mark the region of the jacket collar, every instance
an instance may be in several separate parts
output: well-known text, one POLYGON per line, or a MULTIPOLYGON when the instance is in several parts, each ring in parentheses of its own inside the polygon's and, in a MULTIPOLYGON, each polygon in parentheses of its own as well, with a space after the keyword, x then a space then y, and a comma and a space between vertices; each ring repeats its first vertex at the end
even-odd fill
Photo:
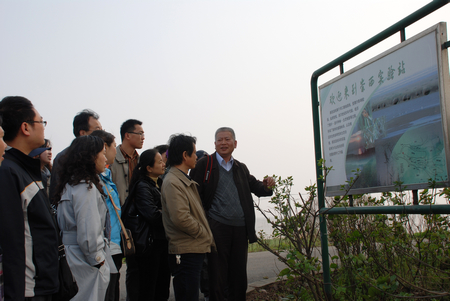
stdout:
POLYGON ((40 165, 40 160, 38 159, 34 159, 31 157, 16 149, 11 147, 5 153, 5 159, 8 159, 13 162, 17 163, 19 167, 24 168, 31 174, 38 179, 41 178, 40 165))
POLYGON ((105 171, 99 175, 102 181, 111 186, 116 186, 114 182, 113 183, 110 169, 106 168, 105 167, 105 171))
MULTIPOLYGON (((145 181, 145 182, 149 183, 149 185, 156 187, 156 184, 154 180, 147 176, 141 178, 141 181, 145 181)), ((160 188, 162 184, 162 180, 159 176, 158 178, 158 185, 160 188)))
POLYGON ((187 177, 182 171, 175 167, 171 167, 169 171, 169 173, 172 173, 183 182, 186 186, 190 186, 191 184, 196 183, 196 182, 187 177))
POLYGON ((123 155, 119 144, 119 146, 116 147, 116 158, 115 156, 116 161, 117 161, 122 164, 126 162, 126 160, 123 155))

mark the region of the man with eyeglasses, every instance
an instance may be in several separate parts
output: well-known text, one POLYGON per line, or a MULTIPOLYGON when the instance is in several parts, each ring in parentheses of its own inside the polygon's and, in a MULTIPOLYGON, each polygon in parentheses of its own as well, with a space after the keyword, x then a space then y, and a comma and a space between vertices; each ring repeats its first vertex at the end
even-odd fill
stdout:
POLYGON ((117 148, 117 153, 114 162, 111 167, 112 179, 118 189, 121 205, 123 205, 129 192, 129 183, 130 183, 133 171, 139 160, 139 156, 136 149, 142 149, 145 137, 145 136, 141 121, 134 119, 129 119, 122 124, 120 131, 122 143, 117 148))
POLYGON ((4 296, 6 300, 47 301, 51 301, 52 295, 59 290, 58 272, 58 235, 54 215, 42 183, 40 168, 40 161, 29 156, 30 152, 44 143, 44 130, 46 123, 30 101, 24 97, 16 96, 10 96, 4 98, 0 103, 0 113, 3 119, 4 139, 8 145, 0 171, 0 243, 3 253, 4 296))
MULTIPOLYGON (((145 136, 141 121, 134 119, 129 119, 122 124, 120 130, 122 144, 118 146, 114 162, 110 168, 113 182, 115 183, 119 194, 121 205, 123 205, 129 193, 129 186, 134 169, 138 163, 139 159, 139 155, 136 150, 143 147, 145 136)), ((127 295, 127 300, 137 300, 137 296, 135 296, 139 291, 136 286, 139 285, 139 280, 138 273, 140 272, 133 267, 134 271, 130 271, 130 266, 137 267, 137 264, 130 263, 127 267, 126 281, 127 295)), ((136 259, 131 257, 127 259, 127 263, 136 259)))

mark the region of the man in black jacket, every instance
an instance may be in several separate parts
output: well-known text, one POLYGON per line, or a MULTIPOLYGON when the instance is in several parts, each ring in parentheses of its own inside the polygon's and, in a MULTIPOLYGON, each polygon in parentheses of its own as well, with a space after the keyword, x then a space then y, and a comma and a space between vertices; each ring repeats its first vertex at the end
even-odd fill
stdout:
POLYGON ((252 243, 257 240, 255 229, 255 213, 251 192, 259 197, 272 195, 272 191, 269 187, 274 186, 274 180, 269 177, 260 181, 250 174, 245 164, 233 159, 232 154, 237 145, 234 130, 227 127, 222 127, 215 132, 215 153, 200 160, 195 169, 191 170, 190 176, 199 184, 199 191, 217 247, 217 253, 211 253, 209 258, 210 300, 230 300, 237 301, 246 299, 247 279, 247 258, 248 242, 252 243), (225 288, 228 288, 228 296, 225 296, 225 288))
POLYGON ((44 143, 44 128, 46 123, 27 98, 15 96, 17 97, 5 97, 0 103, 0 113, 3 118, 4 139, 8 146, 0 171, 0 242, 3 252, 3 264, 5 300, 13 300, 42 301, 51 300, 51 296, 58 291, 59 286, 58 275, 58 236, 55 219, 43 185, 40 169, 40 161, 27 156, 31 151, 44 143))

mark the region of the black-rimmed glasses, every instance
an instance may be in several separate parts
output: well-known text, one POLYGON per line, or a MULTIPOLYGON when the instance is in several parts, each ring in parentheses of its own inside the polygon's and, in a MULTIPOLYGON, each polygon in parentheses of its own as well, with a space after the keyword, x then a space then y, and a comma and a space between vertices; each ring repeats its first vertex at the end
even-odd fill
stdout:
POLYGON ((129 133, 136 134, 142 137, 145 137, 145 133, 141 132, 126 132, 129 133))
POLYGON ((28 123, 41 123, 45 128, 47 124, 47 121, 36 121, 32 120, 30 121, 25 121, 28 123))

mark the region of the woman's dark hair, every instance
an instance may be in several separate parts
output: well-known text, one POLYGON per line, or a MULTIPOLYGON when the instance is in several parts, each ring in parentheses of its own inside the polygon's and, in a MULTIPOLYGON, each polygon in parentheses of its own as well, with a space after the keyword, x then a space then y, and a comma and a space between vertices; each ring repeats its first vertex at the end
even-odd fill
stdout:
POLYGON ((74 139, 69 148, 61 159, 60 167, 58 170, 59 180, 56 189, 56 198, 55 202, 58 202, 60 199, 66 184, 72 185, 76 185, 83 181, 89 184, 89 188, 91 189, 93 184, 103 195, 103 190, 97 173, 95 161, 98 153, 104 149, 104 143, 102 139, 98 137, 87 135, 89 136, 81 136, 74 139))
POLYGON ((44 148, 51 147, 51 143, 49 139, 44 139, 45 142, 44 143, 41 147, 40 145, 40 148, 44 148))
POLYGON ((110 133, 103 130, 97 130, 95 131, 94 131, 89 135, 93 136, 100 137, 108 147, 111 147, 111 145, 114 141, 115 140, 115 136, 110 133))
POLYGON ((196 137, 189 136, 182 134, 177 135, 172 135, 169 140, 168 157, 168 165, 173 166, 182 164, 183 160, 183 154, 186 150, 188 156, 191 156, 194 150, 194 145, 196 142, 196 137))
POLYGON ((138 164, 133 171, 132 177, 130 183, 130 187, 133 187, 134 184, 144 177, 148 175, 147 166, 153 167, 155 163, 155 157, 157 153, 159 153, 157 149, 148 149, 141 154, 139 158, 139 162, 138 164))
POLYGON ((165 144, 161 145, 160 145, 153 147, 158 150, 158 152, 162 155, 164 152, 165 154, 168 149, 169 145, 165 144))

